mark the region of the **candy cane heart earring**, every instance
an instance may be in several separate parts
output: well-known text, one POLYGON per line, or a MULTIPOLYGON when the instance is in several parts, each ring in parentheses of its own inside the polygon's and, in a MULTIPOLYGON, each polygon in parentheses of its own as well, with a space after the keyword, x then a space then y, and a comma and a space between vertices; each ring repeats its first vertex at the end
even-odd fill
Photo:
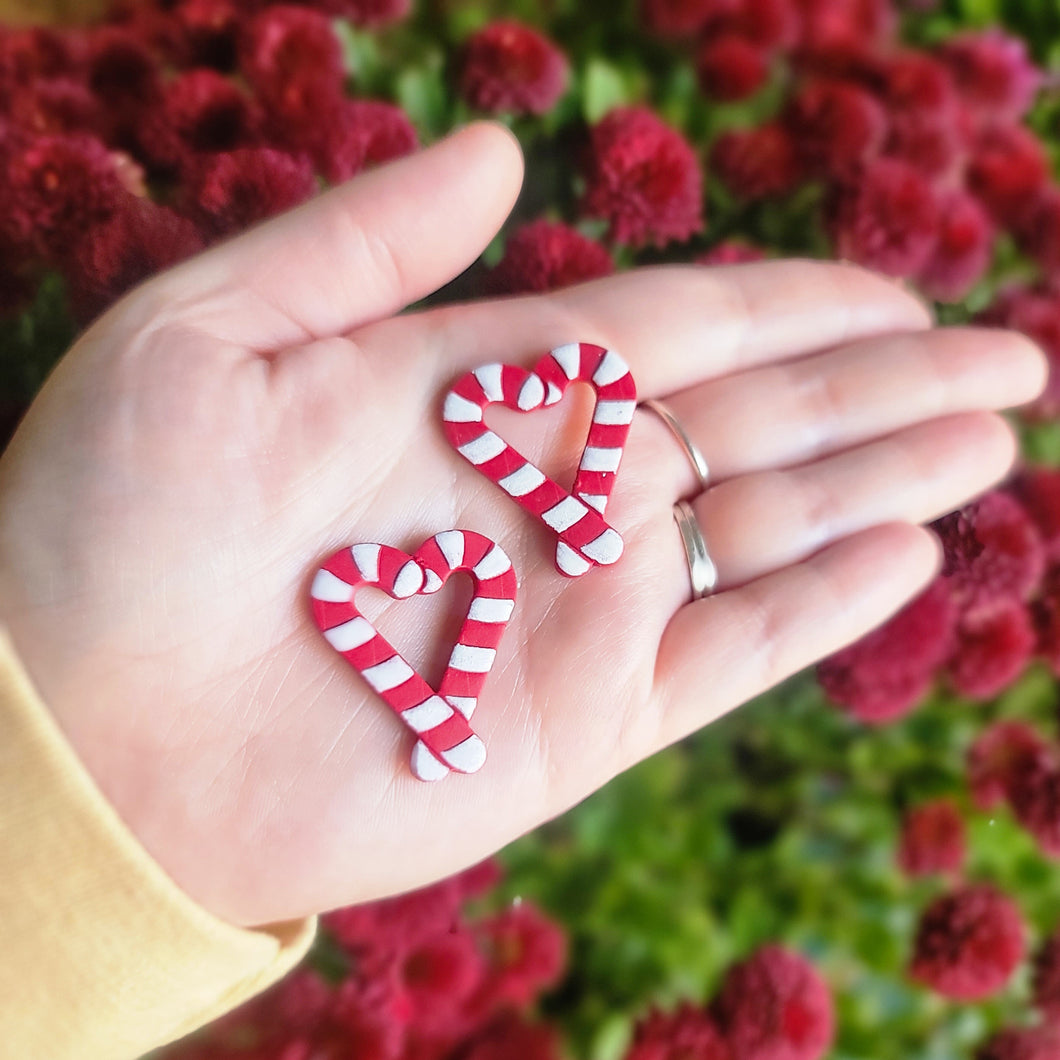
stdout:
POLYGON ((310 590, 313 617, 326 640, 372 687, 417 737, 411 756, 411 770, 421 781, 439 780, 451 771, 472 774, 482 767, 487 749, 469 725, 479 695, 494 662, 498 644, 514 608, 517 585, 511 561, 499 545, 480 534, 464 530, 448 530, 429 539, 412 555, 379 543, 362 543, 334 552, 317 571, 310 590), (467 572, 473 581, 473 597, 438 690, 432 688, 358 610, 354 599, 358 587, 376 586, 397 600, 436 592, 457 572, 467 572))

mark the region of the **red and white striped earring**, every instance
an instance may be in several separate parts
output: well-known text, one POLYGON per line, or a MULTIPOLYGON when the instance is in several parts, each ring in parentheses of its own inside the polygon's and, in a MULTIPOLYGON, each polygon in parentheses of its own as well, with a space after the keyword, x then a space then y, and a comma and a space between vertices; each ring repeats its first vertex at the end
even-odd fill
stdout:
POLYGON ((470 720, 482 688, 495 659, 497 646, 514 608, 517 584, 511 561, 498 544, 472 531, 448 530, 429 539, 412 555, 379 543, 358 544, 333 553, 317 571, 310 590, 314 619, 328 642, 367 681, 417 737, 411 760, 412 771, 421 781, 439 780, 450 772, 472 773, 481 768, 487 755, 484 744, 471 728, 470 720), (398 600, 439 591, 453 573, 462 571, 470 574, 475 592, 438 690, 428 685, 359 611, 353 598, 359 587, 376 586, 398 600))
POLYGON ((636 387, 626 362, 614 351, 589 343, 572 343, 552 349, 531 371, 507 364, 486 364, 461 377, 449 392, 443 406, 444 430, 449 441, 478 471, 497 484, 526 511, 539 518, 557 534, 556 563, 558 570, 571 578, 583 575, 594 565, 612 565, 623 553, 623 539, 603 518, 616 476, 636 406, 636 387), (596 391, 596 405, 571 492, 566 491, 484 424, 485 408, 494 403, 523 413, 557 404, 572 382, 588 382, 596 391))

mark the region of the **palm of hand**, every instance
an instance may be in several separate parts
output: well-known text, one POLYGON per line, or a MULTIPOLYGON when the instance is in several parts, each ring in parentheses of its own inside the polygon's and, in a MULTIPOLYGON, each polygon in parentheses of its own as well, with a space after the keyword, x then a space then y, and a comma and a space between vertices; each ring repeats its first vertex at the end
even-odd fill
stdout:
MULTIPOLYGON (((671 511, 688 471, 672 439, 652 417, 637 415, 607 517, 626 539, 620 563, 568 581, 554 570, 554 536, 460 459, 444 441, 439 407, 446 388, 463 371, 493 359, 528 365, 551 345, 582 339, 625 351, 647 396, 690 387, 711 371, 690 357, 654 355, 640 305, 675 302, 666 348, 692 348, 706 321, 688 306, 709 293, 700 275, 625 277, 557 296, 388 316, 476 255, 513 194, 503 179, 479 216, 422 278, 402 276, 395 298, 365 295, 348 328, 308 327, 268 282, 229 293, 211 272, 240 257, 236 242, 148 287, 89 331, 50 383, 6 459, 0 489, 23 500, 3 518, 4 615, 27 666, 93 775, 147 847, 188 891, 214 911, 244 924, 275 920, 415 886, 469 864, 587 794, 617 772, 868 629, 916 591, 930 573, 931 552, 914 529, 848 548, 850 570, 884 545, 895 556, 888 587, 821 596, 818 610, 848 606, 823 630, 808 600, 799 634, 776 601, 825 582, 792 576, 686 607, 687 574, 671 511), (334 548, 376 540, 412 552, 430 534, 457 527, 483 532, 509 552, 520 580, 518 603, 472 723, 489 750, 482 772, 423 785, 408 772, 409 737, 393 714, 325 643, 309 617, 307 590, 312 571, 334 548), (193 280, 206 293, 173 310, 168 300, 193 280), (33 481, 37 467, 50 468, 51 481, 33 481)), ((412 601, 389 603, 371 614, 397 649, 436 673, 461 617, 412 601)), ((582 419, 542 412, 569 483, 582 443, 582 419)), ((748 331, 731 289, 722 281, 713 289, 717 332, 748 331)), ((497 133, 478 129, 463 138, 490 163, 517 167, 497 133)), ((532 458, 542 419, 510 420, 502 433, 532 458)), ((895 327, 917 327, 916 312, 897 292, 883 296, 895 327)), ((816 343, 825 346, 859 330, 841 315, 816 343)), ((312 248, 294 243, 286 269, 314 270, 312 248)), ((444 144, 435 164, 475 168, 444 144)), ((483 175, 463 178, 469 198, 481 193, 483 175)), ((394 181, 420 179, 414 159, 394 181)), ((449 612, 460 611, 459 592, 447 590, 449 612)), ((997 467, 980 469, 984 489, 997 467)))

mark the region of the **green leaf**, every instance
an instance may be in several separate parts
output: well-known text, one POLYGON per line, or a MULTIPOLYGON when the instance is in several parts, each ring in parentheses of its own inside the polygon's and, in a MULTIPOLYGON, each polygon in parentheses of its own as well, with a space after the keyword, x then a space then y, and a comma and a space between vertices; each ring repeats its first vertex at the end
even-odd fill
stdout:
POLYGON ((594 124, 615 107, 628 104, 630 100, 626 83, 620 70, 606 60, 594 56, 587 62, 582 81, 582 114, 586 122, 594 124))

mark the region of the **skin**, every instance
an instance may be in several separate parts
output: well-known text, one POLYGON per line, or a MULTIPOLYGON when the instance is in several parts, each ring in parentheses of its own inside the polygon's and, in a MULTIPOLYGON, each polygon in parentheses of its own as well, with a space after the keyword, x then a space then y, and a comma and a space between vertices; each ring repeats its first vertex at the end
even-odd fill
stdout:
MULTIPOLYGON (((49 708, 99 786, 151 854, 190 895, 219 916, 246 925, 278 921, 419 886, 469 865, 588 795, 614 775, 876 627, 920 591, 939 569, 939 545, 920 525, 962 505, 1006 476, 1017 451, 1012 431, 994 411, 1033 400, 1047 377, 1044 356, 1023 336, 995 331, 935 330, 923 305, 898 285, 848 265, 794 261, 722 268, 670 267, 639 271, 552 294, 397 314, 468 266, 497 231, 518 193, 523 168, 516 143, 502 129, 479 123, 428 150, 352 181, 143 285, 96 322, 59 364, 0 462, 0 618, 49 708), (627 542, 621 562, 570 581, 554 571, 554 537, 454 453, 440 431, 440 399, 459 373, 491 360, 530 365, 550 347, 579 339, 617 348, 630 363, 641 397, 665 397, 709 459, 713 486, 694 505, 721 579, 716 595, 691 604, 686 564, 671 512, 675 500, 696 490, 691 467, 669 431, 652 413, 637 413, 607 516, 627 542), (473 722, 489 751, 481 772, 422 784, 409 771, 410 734, 314 628, 306 597, 313 570, 339 546, 375 540, 411 551, 434 532, 470 528, 501 542, 519 573, 520 596, 473 722)), ((370 618, 429 677, 438 678, 468 596, 467 585, 409 601, 371 600, 370 618)), ((573 475, 591 403, 577 387, 559 409, 489 421, 547 470, 573 475)))

